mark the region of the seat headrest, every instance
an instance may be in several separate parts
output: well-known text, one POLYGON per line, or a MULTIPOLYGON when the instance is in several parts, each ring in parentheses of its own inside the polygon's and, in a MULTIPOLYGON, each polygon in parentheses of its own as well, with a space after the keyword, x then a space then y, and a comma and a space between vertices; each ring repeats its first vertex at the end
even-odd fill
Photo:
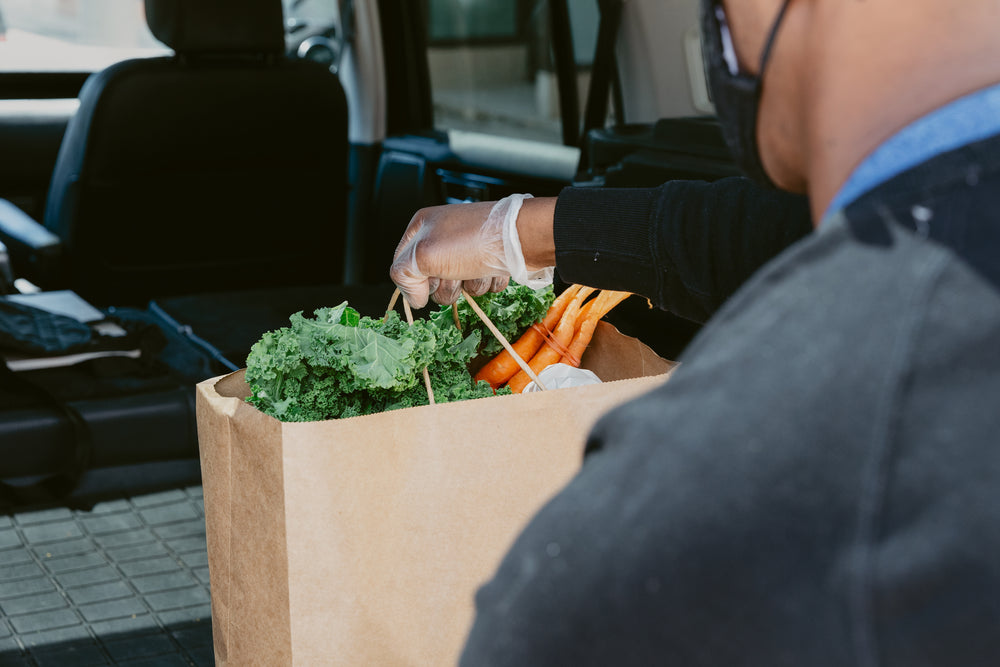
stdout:
POLYGON ((153 36, 180 54, 282 53, 285 49, 282 0, 145 0, 146 20, 153 36))

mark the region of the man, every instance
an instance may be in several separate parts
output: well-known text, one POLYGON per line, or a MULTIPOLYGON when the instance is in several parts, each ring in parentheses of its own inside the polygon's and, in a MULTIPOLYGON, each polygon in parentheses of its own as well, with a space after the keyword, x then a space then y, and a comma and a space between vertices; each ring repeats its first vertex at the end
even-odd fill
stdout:
MULTIPOLYGON (((605 416, 593 430, 581 473, 533 519, 477 599, 477 617, 463 656, 463 665, 877 665, 906 667, 1000 664, 1000 167, 1000 51, 994 35, 1000 13, 997 0, 945 3, 929 0, 705 0, 702 11, 710 83, 733 152, 750 177, 807 194, 819 229, 762 268, 714 315, 666 386, 605 416)), ((586 231, 593 223, 582 209, 568 215, 563 201, 527 200, 503 243, 504 264, 497 270, 484 217, 437 210, 418 212, 397 254, 392 276, 417 301, 437 284, 445 294, 461 281, 509 273, 531 279, 533 271, 554 263, 566 279, 605 286, 604 257, 631 257, 636 268, 615 280, 653 289, 677 274, 658 226, 670 222, 651 210, 645 228, 632 218, 617 234, 586 231)))

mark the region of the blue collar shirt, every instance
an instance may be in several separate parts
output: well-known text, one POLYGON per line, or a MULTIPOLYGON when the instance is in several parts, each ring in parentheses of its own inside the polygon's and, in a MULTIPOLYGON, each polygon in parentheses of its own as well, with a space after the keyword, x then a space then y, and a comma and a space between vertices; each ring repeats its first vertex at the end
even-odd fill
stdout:
POLYGON ((831 202, 823 218, 824 222, 869 191, 898 175, 936 156, 1000 133, 1000 84, 996 84, 953 101, 910 124, 881 145, 856 168, 831 202))

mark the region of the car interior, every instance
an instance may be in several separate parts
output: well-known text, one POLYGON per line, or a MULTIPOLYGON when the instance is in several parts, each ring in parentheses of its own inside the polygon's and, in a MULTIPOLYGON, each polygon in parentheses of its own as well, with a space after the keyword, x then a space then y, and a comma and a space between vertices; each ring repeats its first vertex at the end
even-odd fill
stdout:
MULTIPOLYGON (((97 358, 70 365, 3 373, 0 388, 0 441, 3 445, 0 495, 7 507, 52 503, 90 504, 97 498, 198 482, 199 472, 193 386, 203 379, 242 367, 250 347, 264 332, 285 325, 289 314, 347 301, 364 314, 379 315, 393 293, 387 272, 397 241, 415 211, 432 205, 493 200, 518 191, 552 197, 565 187, 653 187, 671 179, 715 179, 736 174, 715 122, 701 71, 695 0, 522 0, 506 3, 447 0, 218 0, 212 3, 148 0, 134 4, 159 51, 90 70, 87 65, 0 70, 0 286, 5 301, 30 304, 35 296, 71 290, 129 333, 141 356, 97 358)), ((638 337, 667 358, 677 358, 698 327, 632 299, 609 319, 625 333, 638 337)), ((17 41, 12 0, 6 9, 9 46, 17 41)))

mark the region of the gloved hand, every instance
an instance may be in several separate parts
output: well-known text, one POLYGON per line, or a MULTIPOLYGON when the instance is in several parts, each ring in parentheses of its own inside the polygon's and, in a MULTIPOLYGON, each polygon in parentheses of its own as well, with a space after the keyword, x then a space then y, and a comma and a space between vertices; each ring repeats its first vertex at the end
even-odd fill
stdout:
POLYGON ((474 296, 504 289, 509 279, 534 288, 541 287, 552 282, 553 267, 529 270, 526 266, 516 223, 523 201, 532 195, 512 195, 499 201, 441 206, 419 210, 409 224, 397 248, 389 276, 414 308, 424 307, 430 294, 438 304, 454 304, 463 288, 474 296))

